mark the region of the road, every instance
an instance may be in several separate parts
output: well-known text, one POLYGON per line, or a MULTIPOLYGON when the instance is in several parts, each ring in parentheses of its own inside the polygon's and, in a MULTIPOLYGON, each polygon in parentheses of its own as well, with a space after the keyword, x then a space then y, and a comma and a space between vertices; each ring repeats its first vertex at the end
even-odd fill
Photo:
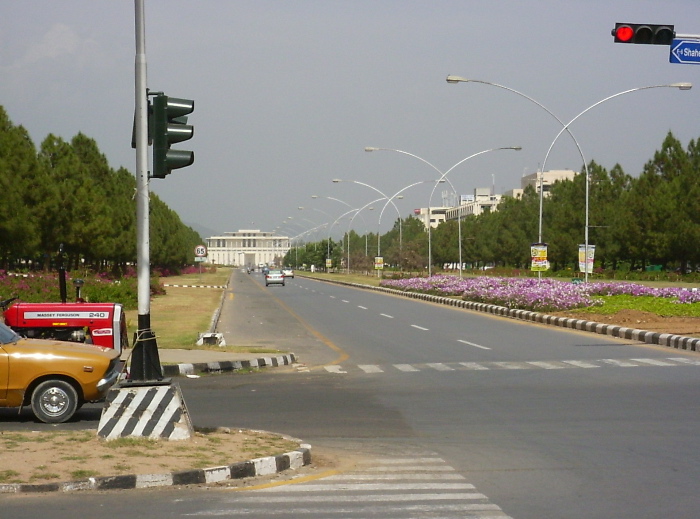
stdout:
POLYGON ((699 517, 700 505, 694 490, 700 475, 700 454, 695 446, 700 418, 697 390, 700 355, 567 330, 514 321, 413 300, 298 278, 281 287, 265 288, 258 276, 235 273, 232 285, 235 294, 223 312, 255 307, 255 323, 275 322, 264 331, 280 344, 295 344, 304 367, 247 376, 221 376, 179 381, 196 425, 231 425, 283 432, 303 439, 320 449, 338 449, 361 457, 361 462, 349 472, 290 486, 240 492, 197 489, 166 490, 115 494, 2 498, 12 518, 35 517, 50 510, 53 518, 67 517, 72 506, 91 506, 95 518, 130 512, 155 517, 218 516, 297 517, 412 517, 617 518, 699 517))

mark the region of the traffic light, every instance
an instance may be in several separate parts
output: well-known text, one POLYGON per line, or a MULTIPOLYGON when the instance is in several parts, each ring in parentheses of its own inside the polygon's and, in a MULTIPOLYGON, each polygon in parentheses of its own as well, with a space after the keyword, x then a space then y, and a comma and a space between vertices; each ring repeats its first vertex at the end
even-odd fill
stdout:
POLYGON ((674 25, 630 24, 632 23, 616 23, 614 28, 611 33, 613 35, 615 43, 625 43, 655 45, 671 45, 675 36, 674 25))
POLYGON ((194 100, 173 98, 160 93, 153 97, 152 111, 149 109, 149 116, 152 121, 153 153, 153 171, 151 177, 156 178, 165 178, 174 169, 183 168, 194 163, 194 152, 192 151, 170 149, 171 144, 191 139, 194 132, 193 126, 186 124, 188 115, 194 111, 194 100))

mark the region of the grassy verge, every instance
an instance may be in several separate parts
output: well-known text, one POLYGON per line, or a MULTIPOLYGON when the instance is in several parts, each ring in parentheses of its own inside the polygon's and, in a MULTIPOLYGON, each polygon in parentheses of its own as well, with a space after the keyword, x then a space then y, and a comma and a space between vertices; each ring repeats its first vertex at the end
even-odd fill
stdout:
MULTIPOLYGON (((173 287, 167 286, 165 295, 157 296, 151 299, 151 326, 156 335, 159 348, 166 348, 193 349, 200 333, 208 332, 214 315, 221 302, 223 289, 210 288, 173 287)), ((194 274, 161 278, 161 284, 178 285, 197 285, 226 286, 232 269, 220 267, 213 273, 194 274)), ((127 311, 128 329, 133 332, 137 329, 138 310, 127 311)), ((217 350, 221 350, 219 346, 214 346, 217 350)))
MULTIPOLYGON (((165 295, 153 297, 150 304, 151 328, 156 333, 158 349, 188 349, 224 351, 234 353, 271 354, 280 354, 279 350, 258 345, 234 344, 227 340, 227 346, 209 345, 196 345, 200 333, 210 332, 213 317, 221 304, 224 288, 201 288, 178 286, 165 286, 165 295)), ((233 270, 226 267, 218 267, 217 272, 166 277, 160 279, 161 285, 187 285, 226 286, 233 270)), ((132 335, 138 328, 138 310, 126 311, 128 329, 132 335)))

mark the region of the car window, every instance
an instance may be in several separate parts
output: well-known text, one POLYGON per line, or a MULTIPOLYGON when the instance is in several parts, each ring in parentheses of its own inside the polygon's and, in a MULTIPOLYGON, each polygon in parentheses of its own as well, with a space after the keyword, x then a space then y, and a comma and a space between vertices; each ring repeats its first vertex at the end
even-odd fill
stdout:
POLYGON ((15 342, 19 340, 20 338, 18 334, 4 324, 0 322, 0 344, 7 344, 15 342))

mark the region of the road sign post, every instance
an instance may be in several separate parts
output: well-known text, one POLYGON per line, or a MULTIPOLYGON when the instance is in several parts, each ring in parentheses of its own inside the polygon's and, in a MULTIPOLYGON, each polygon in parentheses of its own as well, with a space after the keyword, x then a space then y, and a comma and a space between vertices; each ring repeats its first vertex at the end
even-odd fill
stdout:
POLYGON ((684 39, 679 38, 674 39, 670 47, 670 52, 669 59, 670 63, 681 64, 700 64, 700 39, 684 39))

